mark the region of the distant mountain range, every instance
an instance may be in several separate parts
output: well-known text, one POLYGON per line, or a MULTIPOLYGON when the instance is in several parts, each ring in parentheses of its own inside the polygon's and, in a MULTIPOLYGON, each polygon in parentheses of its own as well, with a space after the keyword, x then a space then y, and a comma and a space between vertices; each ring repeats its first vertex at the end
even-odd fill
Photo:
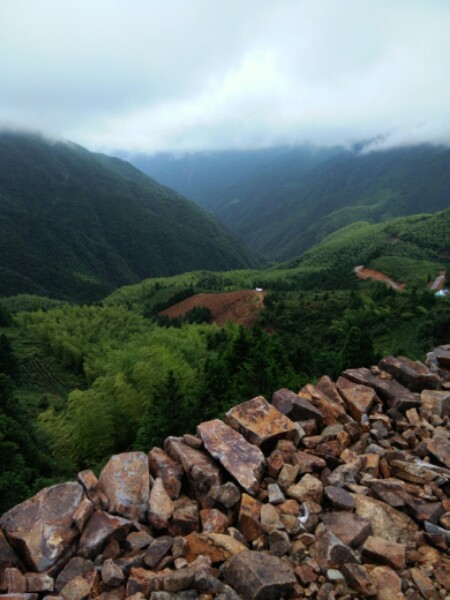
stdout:
POLYGON ((0 138, 0 295, 10 295, 25 292, 68 299, 95 300, 122 285, 137 282, 146 277, 174 274, 199 269, 221 270, 254 266, 258 263, 250 252, 222 225, 197 205, 153 180, 122 160, 93 153, 75 144, 51 141, 40 136, 2 132, 0 138))
POLYGON ((130 157, 131 161, 153 176, 174 188, 182 191, 214 214, 256 251, 275 261, 289 259, 307 250, 338 229, 359 221, 379 223, 395 217, 442 210, 450 206, 450 150, 444 147, 419 146, 366 153, 359 148, 351 151, 342 148, 320 149, 306 146, 294 149, 282 148, 269 150, 230 153, 194 154, 178 157, 168 154, 151 157, 130 157))

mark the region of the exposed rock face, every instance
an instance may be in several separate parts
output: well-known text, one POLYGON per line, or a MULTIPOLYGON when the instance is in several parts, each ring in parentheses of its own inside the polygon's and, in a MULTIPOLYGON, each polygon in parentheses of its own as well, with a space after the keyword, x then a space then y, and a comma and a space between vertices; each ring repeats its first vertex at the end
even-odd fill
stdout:
POLYGON ((53 486, 42 490, 34 497, 16 506, 2 516, 0 520, 0 525, 24 561, 31 570, 40 572, 50 568, 63 556, 73 551, 72 545, 79 532, 73 526, 73 516, 81 502, 83 497, 83 489, 77 482, 71 482, 53 486))
POLYGON ((98 489, 104 493, 109 503, 109 512, 117 514, 125 518, 144 521, 148 507, 150 488, 148 461, 147 456, 142 452, 130 452, 113 456, 101 472, 98 483, 98 489))
POLYGON ((399 600, 440 599, 450 596, 450 346, 438 348, 428 355, 427 366, 402 358, 387 357, 377 368, 346 370, 335 384, 326 376, 316 385, 307 384, 298 394, 282 388, 273 395, 273 406, 260 396, 228 411, 226 424, 218 419, 199 424, 196 434, 165 440, 164 449, 154 447, 148 454, 133 452, 113 456, 97 479, 92 470, 78 473, 78 482, 53 486, 9 511, 0 520, 0 600, 44 600, 51 597, 67 600, 235 600, 356 599, 399 600))

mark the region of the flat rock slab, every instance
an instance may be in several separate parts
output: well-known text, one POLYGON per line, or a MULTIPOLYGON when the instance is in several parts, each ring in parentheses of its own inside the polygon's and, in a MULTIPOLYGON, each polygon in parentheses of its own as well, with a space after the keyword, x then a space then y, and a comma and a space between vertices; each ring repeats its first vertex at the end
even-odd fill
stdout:
POLYGON ((28 500, 16 506, 2 516, 0 520, 0 525, 17 551, 24 559, 31 570, 39 572, 49 569, 61 558, 71 551, 72 543, 78 534, 77 530, 73 525, 73 516, 83 499, 83 487, 74 481, 45 488, 28 500))
POLYGON ((244 600, 277 600, 292 589, 296 582, 296 578, 292 569, 278 557, 260 552, 255 552, 247 550, 235 556, 225 568, 223 573, 230 584, 244 600))
POLYGON ((350 420, 341 403, 336 402, 334 396, 331 396, 324 392, 316 386, 310 384, 306 384, 299 393, 299 397, 304 398, 316 407, 320 411, 323 416, 324 421, 326 425, 332 425, 340 421, 344 422, 350 420))
POLYGON ((408 358, 401 356, 397 357, 389 356, 379 362, 380 369, 388 372, 399 382, 404 385, 413 392, 420 392, 424 389, 437 389, 440 385, 440 379, 438 375, 430 371, 427 366, 419 361, 414 361, 408 358))
POLYGON ((425 440, 427 451, 435 457, 441 462, 448 468, 450 469, 450 441, 439 435, 435 435, 432 439, 425 440))
POLYGON ((413 405, 417 402, 413 394, 409 389, 390 377, 384 378, 379 375, 375 374, 368 368, 363 367, 356 369, 348 369, 342 373, 342 376, 356 383, 368 386, 374 389, 379 397, 388 403, 390 407, 394 407, 400 399, 404 404, 408 402, 413 405))
POLYGON ((21 565, 20 561, 11 547, 8 543, 4 535, 0 529, 0 574, 7 568, 15 567, 20 569, 21 565))
POLYGON ((144 522, 148 507, 150 488, 150 482, 148 462, 147 456, 142 452, 128 452, 112 456, 101 472, 98 483, 98 489, 102 491, 108 500, 109 512, 117 514, 128 519, 136 519, 144 522))
POLYGON ((201 438, 205 447, 211 455, 219 461, 223 466, 246 491, 250 493, 255 493, 261 479, 265 463, 265 458, 261 450, 254 445, 249 443, 242 435, 218 419, 216 419, 202 423, 197 427, 197 431, 201 438))
POLYGON ((384 502, 369 497, 356 494, 352 494, 355 501, 355 514, 366 519, 371 523, 373 536, 381 537, 389 541, 397 542, 409 545, 415 545, 415 535, 418 530, 417 524, 409 517, 405 514, 393 508, 384 502))
POLYGON ((322 423, 324 415, 305 398, 299 396, 290 390, 283 388, 274 392, 271 401, 273 406, 282 413, 295 421, 301 421, 311 419, 315 419, 322 423))
POLYGON ((298 431, 293 421, 284 415, 273 406, 263 397, 259 396, 249 401, 236 406, 227 412, 225 418, 226 423, 231 427, 242 434, 250 443, 259 446, 274 441, 280 437, 293 440, 298 440, 298 431))

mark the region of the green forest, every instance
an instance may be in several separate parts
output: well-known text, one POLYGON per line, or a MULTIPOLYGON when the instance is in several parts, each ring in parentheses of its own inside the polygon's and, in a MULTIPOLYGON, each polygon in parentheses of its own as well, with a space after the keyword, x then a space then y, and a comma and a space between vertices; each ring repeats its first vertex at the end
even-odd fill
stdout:
POLYGON ((171 277, 162 277, 120 288, 99 302, 87 304, 70 303, 25 294, 0 299, 0 453, 3 458, 0 468, 0 513, 49 483, 74 477, 78 469, 91 468, 97 471, 112 453, 133 449, 147 450, 162 443, 165 436, 193 432, 199 422, 222 414, 231 406, 261 394, 269 398, 275 390, 285 386, 295 391, 326 373, 334 379, 347 367, 370 366, 389 353, 423 360, 428 349, 450 340, 450 299, 437 297, 426 285, 442 270, 448 269, 450 252, 448 238, 450 212, 404 218, 377 225, 359 222, 335 233, 302 256, 274 269, 219 272, 197 271, 171 277), (195 293, 248 289, 264 286, 266 299, 257 324, 250 330, 229 322, 223 328, 211 323, 209 310, 193 310, 182 319, 161 318, 159 311, 195 293), (405 291, 398 292, 378 282, 358 280, 353 269, 358 264, 375 267, 406 284, 405 291))

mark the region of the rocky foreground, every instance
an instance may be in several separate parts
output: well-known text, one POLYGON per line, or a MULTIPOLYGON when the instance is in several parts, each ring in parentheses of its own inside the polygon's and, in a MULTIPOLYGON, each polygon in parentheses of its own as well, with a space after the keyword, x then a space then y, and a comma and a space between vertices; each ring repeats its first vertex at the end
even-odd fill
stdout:
POLYGON ((385 600, 450 598, 450 423, 450 345, 430 352, 426 365, 400 357, 383 359, 377 367, 346 370, 335 384, 326 376, 315 385, 307 385, 297 394, 285 389, 275 392, 270 405, 262 396, 230 409, 223 421, 217 419, 199 424, 196 436, 168 437, 163 448, 153 448, 148 454, 133 452, 113 456, 97 478, 90 470, 78 473, 77 480, 48 488, 4 514, 0 520, 0 598, 35 600, 42 598, 124 600, 215 599, 276 600, 280 598, 349 599, 367 597, 385 600))

